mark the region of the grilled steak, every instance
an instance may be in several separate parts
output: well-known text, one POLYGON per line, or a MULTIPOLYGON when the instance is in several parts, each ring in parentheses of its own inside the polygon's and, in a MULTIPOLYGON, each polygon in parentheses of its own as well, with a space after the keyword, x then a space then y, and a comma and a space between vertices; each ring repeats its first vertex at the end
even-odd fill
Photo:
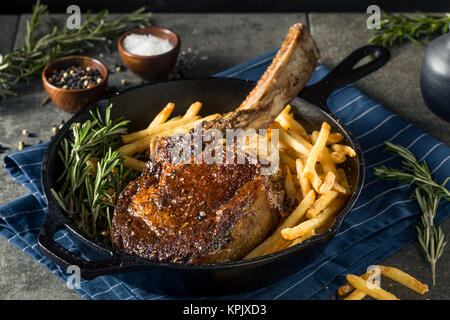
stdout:
POLYGON ((245 164, 217 165, 183 163, 175 165, 169 163, 155 166, 150 162, 139 179, 133 182, 122 192, 113 221, 114 243, 118 249, 144 257, 165 261, 199 263, 215 262, 239 259, 266 237, 278 221, 283 199, 279 177, 257 175, 257 166, 245 164))
MULTIPOLYGON (((156 153, 147 163, 146 168, 139 178, 128 185, 121 193, 114 213, 112 233, 113 244, 117 249, 146 258, 169 262, 198 263, 213 263, 241 259, 272 232, 280 220, 280 213, 293 205, 292 199, 287 199, 283 191, 280 172, 276 172, 271 175, 261 175, 261 163, 206 164, 190 161, 174 164, 170 156, 173 150, 180 142, 180 136, 162 138, 158 143, 156 153)), ((276 57, 255 88, 236 111, 223 115, 214 121, 202 124, 203 129, 215 128, 223 131, 228 128, 263 128, 268 126, 281 111, 299 92, 305 85, 315 68, 318 57, 318 51, 307 30, 300 23, 292 26, 276 57)))

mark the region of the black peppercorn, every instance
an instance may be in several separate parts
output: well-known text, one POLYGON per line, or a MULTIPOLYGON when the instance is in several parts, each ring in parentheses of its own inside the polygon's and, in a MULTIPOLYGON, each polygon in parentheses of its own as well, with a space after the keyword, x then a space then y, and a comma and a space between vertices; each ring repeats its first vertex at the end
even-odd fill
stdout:
POLYGON ((55 71, 48 77, 48 81, 57 87, 70 90, 81 89, 92 87, 100 83, 103 79, 99 71, 88 67, 85 68, 72 66, 61 70, 55 71))

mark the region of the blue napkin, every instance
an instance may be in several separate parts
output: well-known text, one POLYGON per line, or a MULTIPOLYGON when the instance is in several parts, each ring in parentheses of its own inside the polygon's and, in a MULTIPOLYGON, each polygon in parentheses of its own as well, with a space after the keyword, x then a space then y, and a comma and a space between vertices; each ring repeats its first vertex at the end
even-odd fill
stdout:
MULTIPOLYGON (((365 96, 353 86, 349 85, 333 93, 328 100, 328 106, 349 128, 357 138, 363 150, 366 163, 366 178, 362 192, 352 211, 347 216, 337 234, 320 256, 307 267, 284 281, 256 291, 220 297, 224 299, 326 299, 331 297, 345 280, 345 275, 349 273, 362 274, 369 265, 377 263, 416 239, 415 227, 421 214, 415 200, 410 199, 411 190, 395 182, 379 181, 374 178, 373 168, 382 165, 400 167, 400 160, 383 151, 384 141, 388 140, 406 147, 414 153, 419 160, 426 160, 434 177, 440 182, 450 174, 450 148, 398 117, 373 100, 365 96)), ((7 240, 41 263, 65 282, 70 275, 42 255, 36 242, 40 227, 46 212, 46 205, 40 184, 40 170, 42 157, 48 144, 40 144, 5 156, 5 166, 12 177, 30 190, 30 194, 0 207, 0 234, 7 240)), ((90 281, 82 280, 80 289, 74 289, 85 299, 177 299, 177 297, 154 294, 120 281, 113 276, 103 276, 90 281)), ((220 73, 217 76, 257 80, 270 63, 276 51, 274 51, 220 73)), ((65 231, 60 231, 56 236, 57 241, 75 253, 79 252, 65 231)), ((442 201, 436 219, 438 223, 450 216, 450 203, 442 201)), ((325 67, 319 66, 311 79, 310 84, 318 81, 328 72, 325 67)))

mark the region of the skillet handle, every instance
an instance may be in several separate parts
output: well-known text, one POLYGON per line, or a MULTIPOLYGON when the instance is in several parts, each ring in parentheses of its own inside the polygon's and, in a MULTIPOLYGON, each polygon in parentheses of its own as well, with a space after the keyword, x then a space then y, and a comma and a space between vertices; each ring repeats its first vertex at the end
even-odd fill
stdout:
MULTIPOLYGON (((54 203, 52 199, 49 199, 48 211, 38 237, 38 242, 42 253, 61 267, 64 272, 70 266, 77 266, 80 270, 80 275, 83 279, 90 280, 102 275, 116 273, 134 265, 134 257, 126 255, 122 255, 116 252, 106 251, 100 247, 97 248, 90 243, 90 249, 98 252, 98 254, 106 258, 102 260, 87 260, 74 254, 62 246, 54 240, 54 235, 57 231, 65 228, 68 222, 66 217, 60 212, 60 208, 54 203)), ((76 240, 84 241, 78 234, 76 240)))
POLYGON ((323 79, 316 83, 303 89, 300 94, 299 97, 329 112, 326 102, 330 94, 336 90, 356 81, 377 70, 386 64, 390 58, 390 51, 384 47, 376 45, 366 45, 354 51, 349 55, 323 78, 323 79), (374 56, 373 60, 355 68, 355 66, 365 58, 371 57, 369 56, 374 56))

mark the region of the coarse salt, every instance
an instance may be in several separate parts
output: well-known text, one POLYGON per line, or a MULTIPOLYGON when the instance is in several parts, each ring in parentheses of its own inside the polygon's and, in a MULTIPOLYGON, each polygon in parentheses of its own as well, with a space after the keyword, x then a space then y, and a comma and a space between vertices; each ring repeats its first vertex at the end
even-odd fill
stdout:
POLYGON ((169 40, 160 38, 149 34, 148 35, 136 34, 133 33, 125 37, 122 44, 123 44, 125 50, 133 54, 145 56, 150 56, 162 54, 170 51, 173 47, 169 40))

